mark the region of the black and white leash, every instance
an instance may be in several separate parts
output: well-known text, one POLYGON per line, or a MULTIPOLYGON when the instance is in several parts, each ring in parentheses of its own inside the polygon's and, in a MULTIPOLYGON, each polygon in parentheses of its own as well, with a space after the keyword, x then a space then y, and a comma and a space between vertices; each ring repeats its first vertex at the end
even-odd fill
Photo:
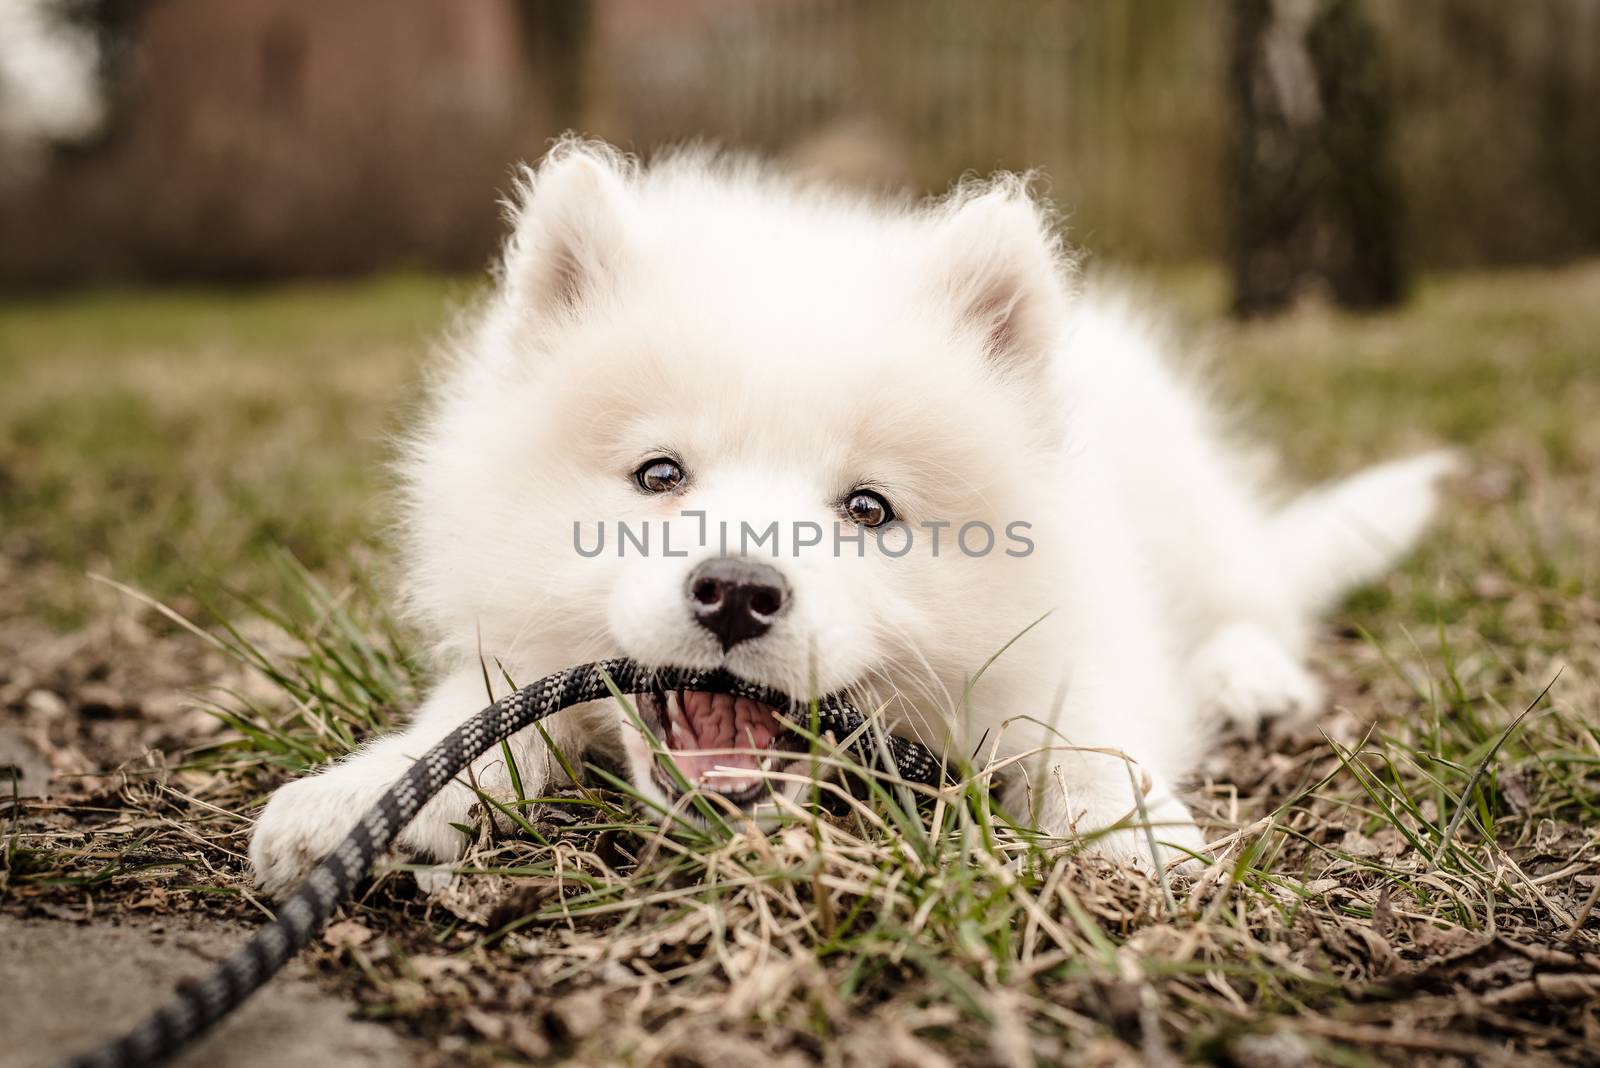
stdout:
POLYGON ((937 785, 946 772, 937 755, 916 742, 861 729, 865 718, 841 694, 806 703, 720 671, 650 670, 623 658, 576 666, 548 676, 493 703, 430 749, 377 801, 333 853, 322 861, 277 912, 277 917, 204 978, 181 983, 173 1000, 121 1038, 68 1062, 69 1068, 131 1068, 163 1062, 241 1003, 304 947, 418 811, 477 757, 520 730, 567 707, 606 698, 612 687, 628 695, 684 689, 732 693, 767 704, 798 724, 843 739, 854 736, 853 753, 868 767, 883 767, 886 756, 896 774, 909 781, 937 785))

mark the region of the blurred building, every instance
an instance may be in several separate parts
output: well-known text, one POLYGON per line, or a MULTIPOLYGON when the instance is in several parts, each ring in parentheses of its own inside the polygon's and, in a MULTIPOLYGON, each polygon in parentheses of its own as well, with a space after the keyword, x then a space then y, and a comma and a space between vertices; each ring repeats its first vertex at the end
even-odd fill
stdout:
POLYGON ((26 185, 0 194, 0 277, 17 282, 50 282, 100 276, 266 276, 290 273, 338 273, 409 260, 460 266, 478 262, 497 231, 493 190, 505 187, 507 161, 536 147, 554 124, 521 37, 515 2, 442 3, 431 0, 303 3, 298 0, 156 0, 142 4, 108 94, 109 118, 96 140, 60 147, 49 168, 26 185))
MULTIPOLYGON (((866 183, 936 191, 967 170, 1038 167, 1049 174, 1075 241, 1124 257, 1217 257, 1225 245, 1228 0, 438 0, 55 0, 80 14, 115 12, 104 65, 104 114, 94 133, 57 136, 38 164, 0 179, 0 285, 45 285, 101 278, 242 278, 345 273, 406 264, 475 269, 493 252, 513 160, 536 157, 554 134, 574 126, 641 152, 693 136, 750 147, 866 183)), ((1394 142, 1411 258, 1429 265, 1575 256, 1600 243, 1600 5, 1587 0, 1409 0, 1405 5, 1368 1, 1394 87, 1394 142)))

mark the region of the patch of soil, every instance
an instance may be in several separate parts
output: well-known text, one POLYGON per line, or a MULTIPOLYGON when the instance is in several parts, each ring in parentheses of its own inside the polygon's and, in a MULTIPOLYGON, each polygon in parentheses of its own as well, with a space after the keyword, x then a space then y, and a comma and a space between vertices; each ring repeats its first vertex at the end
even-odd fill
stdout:
POLYGON ((58 634, 27 618, 0 619, 0 707, 16 748, 26 747, 48 764, 54 781, 50 793, 73 795, 77 779, 113 771, 149 749, 174 754, 220 736, 223 725, 199 707, 191 691, 198 683, 212 686, 245 681, 231 663, 190 636, 148 620, 144 612, 126 609, 71 633, 58 634))

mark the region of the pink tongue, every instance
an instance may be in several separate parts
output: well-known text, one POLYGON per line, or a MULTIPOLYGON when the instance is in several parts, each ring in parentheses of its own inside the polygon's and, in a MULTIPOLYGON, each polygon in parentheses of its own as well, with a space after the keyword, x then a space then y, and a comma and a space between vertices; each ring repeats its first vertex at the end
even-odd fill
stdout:
POLYGON ((756 777, 710 776, 706 773, 715 768, 755 771, 759 768, 760 754, 748 750, 766 750, 782 728, 774 710, 743 697, 702 691, 686 691, 679 693, 683 715, 673 715, 675 730, 672 742, 673 758, 684 777, 692 783, 703 783, 732 793, 755 784, 756 777), (736 753, 685 754, 682 750, 734 750, 747 750, 736 753))

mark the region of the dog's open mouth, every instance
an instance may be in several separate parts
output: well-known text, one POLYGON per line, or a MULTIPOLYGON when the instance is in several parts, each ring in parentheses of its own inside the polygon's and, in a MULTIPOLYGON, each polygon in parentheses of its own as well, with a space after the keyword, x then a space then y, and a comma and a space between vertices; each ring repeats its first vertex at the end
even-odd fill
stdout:
POLYGON ((647 727, 653 731, 666 752, 658 756, 653 769, 655 783, 672 799, 684 792, 667 764, 668 757, 691 788, 716 792, 741 808, 748 808, 769 794, 770 788, 765 773, 783 769, 805 742, 772 707, 745 697, 697 690, 680 690, 638 695, 638 710, 647 727))

